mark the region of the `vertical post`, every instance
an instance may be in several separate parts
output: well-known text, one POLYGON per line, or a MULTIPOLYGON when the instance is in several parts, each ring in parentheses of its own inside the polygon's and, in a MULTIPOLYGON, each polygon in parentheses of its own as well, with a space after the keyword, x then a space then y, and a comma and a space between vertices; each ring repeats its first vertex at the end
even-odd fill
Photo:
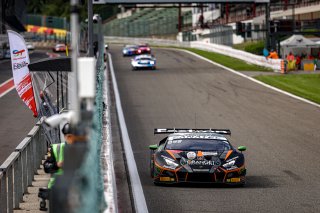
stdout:
POLYGON ((6 1, 2 0, 0 4, 0 9, 1 15, 0 20, 1 18, 0 22, 1 26, 0 27, 0 34, 5 34, 5 4, 4 6, 5 2, 6 1))
POLYGON ((93 15, 92 0, 88 0, 87 3, 88 1, 88 55, 89 57, 93 57, 94 56, 93 49, 93 15))
POLYGON ((181 14, 181 4, 179 4, 178 15, 178 32, 181 32, 182 25, 181 20, 182 22, 181 17, 182 19, 181 14))
POLYGON ((294 35, 295 33, 296 28, 295 17, 295 5, 293 4, 291 4, 292 8, 292 29, 294 35))
POLYGON ((229 6, 227 2, 225 6, 226 16, 226 25, 228 23, 229 15, 229 6))
POLYGON ((270 47, 270 37, 269 39, 270 31, 270 5, 271 4, 267 3, 265 5, 265 25, 266 39, 265 48, 269 49, 270 47))
POLYGON ((70 79, 69 77, 70 83, 70 87, 72 92, 69 93, 70 106, 69 109, 74 111, 75 112, 74 123, 78 123, 80 115, 80 105, 78 95, 78 80, 77 69, 78 47, 79 28, 78 17, 79 10, 78 5, 78 0, 71 0, 71 33, 72 37, 71 42, 72 49, 71 60, 71 68, 72 72, 70 74, 70 79))

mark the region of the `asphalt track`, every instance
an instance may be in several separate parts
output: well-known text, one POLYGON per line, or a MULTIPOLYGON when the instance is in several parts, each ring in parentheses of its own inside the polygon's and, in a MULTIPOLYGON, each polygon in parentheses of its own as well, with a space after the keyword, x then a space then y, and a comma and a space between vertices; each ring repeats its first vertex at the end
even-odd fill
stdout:
MULTIPOLYGON (((7 157, 11 154, 19 143, 26 137, 28 132, 32 129, 36 122, 36 118, 33 118, 32 113, 19 97, 17 91, 14 89, 8 93, 0 98, 0 110, 1 108, 0 117, 0 165, 5 161, 7 157)), ((8 58, 4 60, 0 60, 0 84, 11 78, 12 78, 11 62, 8 58)), ((34 62, 40 59, 47 57, 46 52, 40 51, 34 51, 30 56, 30 61, 34 62)))
POLYGON ((149 212, 303 212, 320 212, 320 206, 320 155, 320 108, 311 105, 279 93, 181 51, 162 49, 154 49, 154 53, 157 59, 158 69, 154 71, 131 71, 130 58, 122 58, 121 46, 111 46, 109 51, 111 52, 125 118, 132 146, 149 212), (234 146, 246 145, 247 186, 238 188, 202 185, 160 187, 154 185, 149 175, 149 154, 148 145, 157 143, 161 137, 153 135, 153 129, 166 127, 187 128, 229 128, 232 133, 230 140, 234 146))

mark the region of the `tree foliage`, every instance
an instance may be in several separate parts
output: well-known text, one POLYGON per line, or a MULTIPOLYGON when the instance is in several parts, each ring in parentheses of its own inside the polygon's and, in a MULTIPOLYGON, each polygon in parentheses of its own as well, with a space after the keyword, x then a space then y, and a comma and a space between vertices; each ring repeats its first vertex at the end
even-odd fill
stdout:
MULTIPOLYGON (((49 16, 66 17, 68 20, 70 17, 70 1, 62 0, 28 0, 27 7, 27 13, 32 14, 36 14, 49 16)), ((93 11, 94 15, 96 13, 100 14, 103 19, 106 19, 116 14, 117 12, 117 6, 115 5, 93 5, 93 11)), ((89 0, 80 0, 79 3, 80 8, 79 6, 80 21, 84 21, 87 17, 87 1, 89 0)))

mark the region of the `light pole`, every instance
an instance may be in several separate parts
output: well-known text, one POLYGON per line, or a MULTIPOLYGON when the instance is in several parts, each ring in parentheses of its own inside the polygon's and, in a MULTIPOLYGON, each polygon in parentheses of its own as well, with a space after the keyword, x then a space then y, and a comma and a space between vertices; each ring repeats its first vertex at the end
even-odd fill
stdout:
POLYGON ((88 0, 88 55, 89 57, 93 57, 94 56, 93 49, 93 15, 92 0, 88 0))

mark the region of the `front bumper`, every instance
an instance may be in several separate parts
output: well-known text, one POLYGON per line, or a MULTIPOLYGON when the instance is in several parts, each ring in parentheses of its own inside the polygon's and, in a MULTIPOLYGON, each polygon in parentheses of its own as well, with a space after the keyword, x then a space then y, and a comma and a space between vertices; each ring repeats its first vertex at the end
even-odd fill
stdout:
POLYGON ((217 168, 213 173, 203 172, 188 172, 183 169, 171 170, 160 168, 156 166, 155 168, 154 181, 156 183, 172 184, 183 183, 215 183, 235 185, 244 185, 246 180, 245 176, 246 174, 246 170, 244 166, 243 167, 231 170, 228 171, 221 167, 217 168))
POLYGON ((132 67, 135 68, 152 68, 156 67, 156 64, 144 64, 132 63, 132 67))

